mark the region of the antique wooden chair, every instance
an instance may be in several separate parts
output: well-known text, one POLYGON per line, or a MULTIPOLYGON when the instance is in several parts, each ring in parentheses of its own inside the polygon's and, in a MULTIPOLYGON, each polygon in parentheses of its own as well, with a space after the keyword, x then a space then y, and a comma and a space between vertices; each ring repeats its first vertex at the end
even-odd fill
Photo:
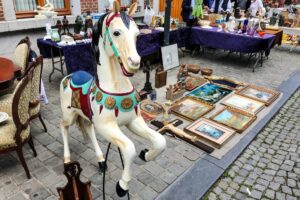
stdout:
MULTIPOLYGON (((45 131, 47 133, 47 129, 45 124, 41 116, 40 111, 40 107, 41 107, 39 99, 39 95, 41 78, 43 65, 43 60, 42 56, 39 56, 34 63, 33 61, 24 72, 25 76, 29 71, 33 70, 32 83, 30 92, 31 92, 30 98, 29 109, 29 114, 30 120, 32 120, 38 117, 42 124, 45 131)), ((12 116, 12 106, 11 108, 13 94, 6 94, 8 95, 0 96, 0 111, 5 112, 10 116, 12 116)))
POLYGON ((34 146, 31 134, 30 135, 29 116, 29 107, 31 84, 31 80, 33 71, 30 71, 27 75, 23 77, 21 81, 18 84, 13 94, 12 103, 11 108, 12 106, 12 118, 3 124, 0 124, 0 154, 7 153, 12 151, 16 151, 28 178, 30 179, 30 174, 26 163, 23 154, 23 146, 27 141, 33 152, 35 157, 37 156, 34 146))
POLYGON ((27 69, 29 60, 29 55, 30 49, 27 43, 22 43, 17 46, 14 52, 14 56, 13 60, 15 64, 22 68, 22 72, 23 72, 27 69))
POLYGON ((36 61, 31 64, 29 68, 33 68, 33 74, 31 90, 31 96, 29 106, 29 110, 30 120, 32 120, 38 117, 43 126, 45 132, 47 132, 47 128, 42 118, 40 111, 41 106, 40 101, 40 95, 39 97, 40 91, 41 80, 43 65, 43 58, 44 57, 40 56, 36 59, 36 61))

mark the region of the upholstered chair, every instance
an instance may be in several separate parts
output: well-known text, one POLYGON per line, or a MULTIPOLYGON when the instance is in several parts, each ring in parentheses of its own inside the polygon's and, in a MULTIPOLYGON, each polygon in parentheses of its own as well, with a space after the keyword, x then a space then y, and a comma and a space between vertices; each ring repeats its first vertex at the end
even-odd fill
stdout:
POLYGON ((7 121, 0 125, 0 153, 7 153, 12 151, 16 151, 28 178, 30 179, 30 174, 25 160, 23 154, 23 145, 28 143, 31 148, 33 152, 35 157, 37 156, 34 146, 31 134, 30 135, 29 116, 29 106, 31 85, 31 81, 33 70, 25 76, 22 79, 18 84, 13 94, 11 107, 12 113, 12 117, 7 121))
POLYGON ((34 61, 30 67, 31 68, 33 68, 33 74, 31 90, 31 96, 30 100, 29 109, 30 120, 34 119, 38 117, 44 128, 45 132, 47 132, 47 128, 42 118, 40 111, 41 106, 40 101, 40 88, 41 80, 43 65, 43 58, 44 57, 40 56, 36 59, 35 63, 34 61))
POLYGON ((16 65, 22 68, 22 74, 27 69, 29 60, 29 54, 30 50, 28 44, 26 43, 22 43, 17 46, 14 52, 14 56, 13 60, 16 65))

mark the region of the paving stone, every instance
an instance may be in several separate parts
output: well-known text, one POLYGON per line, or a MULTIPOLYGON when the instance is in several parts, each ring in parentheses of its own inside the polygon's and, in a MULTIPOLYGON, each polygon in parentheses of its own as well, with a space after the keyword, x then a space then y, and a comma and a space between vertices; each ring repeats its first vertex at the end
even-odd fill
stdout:
POLYGON ((288 200, 297 200, 297 198, 289 195, 287 195, 286 198, 288 200))
POLYGON ((283 192, 287 194, 292 194, 292 192, 291 188, 290 188, 287 186, 282 186, 281 189, 282 187, 282 192, 283 192))
POLYGON ((157 195, 157 194, 154 190, 149 187, 145 187, 145 188, 138 192, 138 194, 142 199, 147 200, 153 200, 157 195))
POLYGON ((255 184, 253 188, 257 190, 262 192, 265 191, 266 188, 267 187, 259 184, 255 184))
POLYGON ((296 187, 296 181, 292 179, 288 179, 287 182, 287 184, 288 186, 293 188, 296 187))
POLYGON ((164 169, 154 162, 150 162, 145 165, 144 166, 145 169, 149 172, 155 176, 157 176, 163 172, 164 172, 164 169))
POLYGON ((300 197, 300 189, 292 189, 293 191, 293 195, 299 197, 300 197))
POLYGON ((276 191, 280 188, 280 184, 275 182, 270 182, 269 188, 270 188, 275 191, 276 191))
POLYGON ((274 180, 274 182, 276 182, 280 184, 285 184, 285 179, 282 177, 275 177, 274 180))
POLYGON ((28 198, 26 198, 26 195, 20 192, 10 197, 8 200, 28 200, 28 198))
POLYGON ((256 182, 262 185, 267 187, 269 184, 269 182, 263 179, 259 178, 258 178, 256 182))
POLYGON ((262 193, 262 192, 255 190, 254 189, 251 193, 251 196, 256 199, 261 199, 262 193))
POLYGON ((270 199, 274 199, 275 197, 275 192, 272 190, 268 189, 267 191, 266 189, 265 196, 268 197, 270 199))
POLYGON ((176 176, 171 173, 167 172, 169 171, 165 171, 159 175, 160 178, 167 183, 170 184, 176 179, 176 176))
POLYGON ((286 198, 285 199, 286 195, 284 193, 276 192, 276 199, 279 200, 285 200, 286 198))

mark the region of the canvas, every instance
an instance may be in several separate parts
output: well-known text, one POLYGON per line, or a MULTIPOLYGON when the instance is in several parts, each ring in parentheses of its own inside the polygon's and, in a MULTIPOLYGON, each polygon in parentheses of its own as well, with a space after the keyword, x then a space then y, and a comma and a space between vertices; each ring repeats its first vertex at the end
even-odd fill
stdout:
POLYGON ((172 113, 173 113, 188 120, 193 121, 198 119, 210 111, 214 108, 214 106, 202 101, 197 100, 190 97, 186 97, 181 100, 177 102, 173 105, 171 109, 172 113))
POLYGON ((226 96, 232 91, 214 84, 208 83, 204 85, 203 85, 189 93, 188 96, 192 96, 192 97, 200 99, 212 104, 214 104, 226 96))
POLYGON ((253 99, 264 103, 267 106, 274 102, 278 97, 280 93, 276 91, 272 90, 266 88, 253 85, 249 85, 238 92, 237 94, 253 99))
POLYGON ((219 124, 210 120, 203 118, 201 118, 185 128, 185 130, 197 136, 202 140, 215 147, 220 148, 234 135, 235 132, 236 131, 232 129, 219 124))
POLYGON ((251 125, 256 118, 257 117, 253 115, 240 110, 235 109, 233 108, 227 107, 225 108, 214 115, 212 116, 211 117, 212 120, 227 126, 236 130, 240 133, 242 132, 251 125))
POLYGON ((233 95, 223 101, 222 104, 239 109, 252 114, 256 114, 264 108, 264 103, 257 101, 253 100, 249 98, 238 95, 233 95))

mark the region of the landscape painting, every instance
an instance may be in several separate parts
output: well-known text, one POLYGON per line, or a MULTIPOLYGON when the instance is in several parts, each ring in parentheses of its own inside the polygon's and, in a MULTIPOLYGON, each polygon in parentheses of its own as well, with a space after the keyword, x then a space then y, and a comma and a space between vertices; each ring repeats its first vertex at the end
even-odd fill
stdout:
POLYGON ((274 102, 278 97, 280 93, 276 91, 272 90, 266 88, 253 85, 250 85, 246 87, 238 92, 237 94, 253 99, 264 103, 267 106, 274 102))
POLYGON ((257 101, 238 95, 233 95, 231 96, 222 102, 222 104, 239 109, 252 114, 256 114, 261 110, 264 108, 264 103, 257 101))
POLYGON ((186 97, 176 103, 175 104, 171 109, 172 113, 174 113, 174 114, 192 121, 194 121, 198 119, 202 116, 204 115, 214 108, 214 106, 209 104, 205 102, 202 102, 198 100, 194 99, 190 97, 186 97))
POLYGON ((251 125, 252 123, 256 118, 256 116, 250 114, 236 109, 230 108, 226 107, 228 108, 225 108, 210 118, 213 120, 219 123, 223 124, 236 130, 241 133, 243 131, 251 125))
POLYGON ((203 85, 189 93, 188 96, 192 96, 192 97, 200 99, 209 103, 214 104, 223 98, 231 92, 231 90, 224 88, 214 84, 208 83, 204 85, 203 85))

